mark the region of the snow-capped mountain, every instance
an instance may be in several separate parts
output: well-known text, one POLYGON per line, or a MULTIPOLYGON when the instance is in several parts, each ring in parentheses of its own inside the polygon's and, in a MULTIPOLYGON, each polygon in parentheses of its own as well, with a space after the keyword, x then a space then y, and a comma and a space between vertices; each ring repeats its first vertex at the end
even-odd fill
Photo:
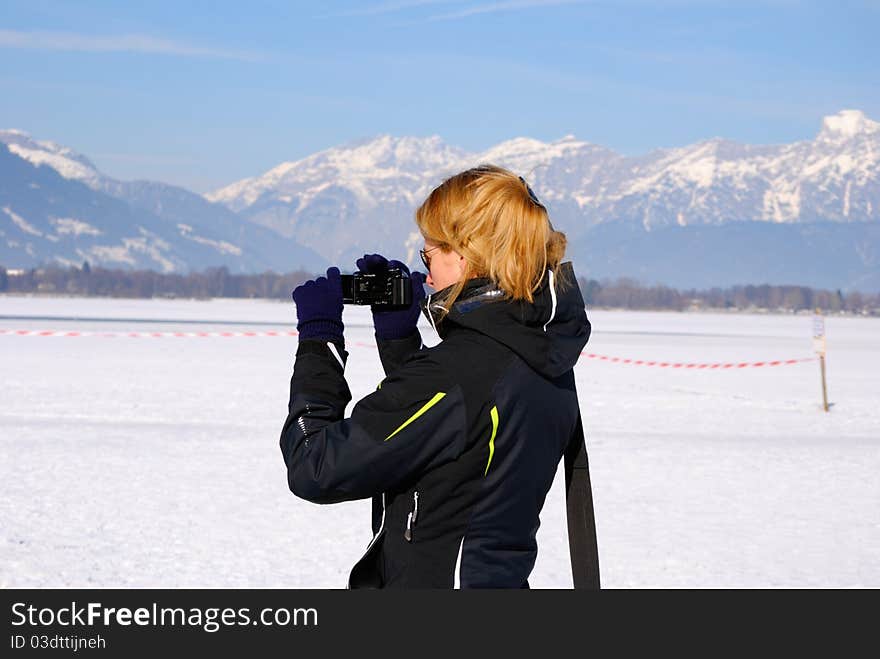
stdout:
POLYGON ((147 181, 122 182, 103 175, 85 156, 55 142, 39 141, 19 130, 0 131, 0 263, 8 267, 28 267, 51 261, 80 265, 85 260, 110 267, 150 268, 165 271, 182 271, 226 264, 233 271, 320 269, 326 264, 318 254, 266 228, 249 223, 225 207, 179 187, 147 181))
POLYGON ((93 164, 84 156, 67 147, 48 140, 39 141, 34 139, 26 132, 13 129, 8 130, 0 130, 0 142, 5 144, 11 153, 22 158, 35 165, 48 165, 66 179, 81 181, 94 189, 100 189, 104 178, 93 164))
POLYGON ((632 157, 568 136, 549 143, 527 138, 510 139, 477 154, 444 144, 442 139, 384 136, 322 151, 297 161, 283 163, 262 175, 234 183, 203 197, 178 187, 152 182, 121 182, 103 175, 89 159, 60 144, 36 140, 21 131, 0 131, 0 263, 10 268, 53 261, 179 270, 224 264, 236 271, 322 269, 329 261, 350 270, 360 254, 376 251, 417 264, 420 241, 413 219, 415 209, 432 188, 457 171, 489 161, 524 175, 550 210, 553 224, 569 236, 569 254, 579 273, 595 277, 627 276, 684 287, 754 283, 789 283, 838 288, 880 289, 880 125, 854 109, 825 117, 816 138, 791 144, 749 145, 718 139, 632 157))
MULTIPOLYGON (((371 246, 400 249, 413 235, 412 212, 430 188, 426 172, 452 173, 465 156, 464 151, 443 144, 439 137, 419 138, 381 136, 373 140, 358 142, 342 148, 325 150, 295 162, 282 163, 262 176, 238 182, 206 196, 210 201, 223 203, 253 222, 270 228, 286 236, 292 236, 331 261, 353 260, 371 246)), ((413 238, 408 248, 408 260, 415 255, 413 238)))
POLYGON ((223 203, 251 220, 296 238, 332 261, 344 261, 366 251, 385 250, 414 260, 413 211, 432 188, 450 174, 480 163, 493 162, 524 175, 550 209, 554 224, 576 242, 594 227, 607 223, 634 224, 649 232, 665 227, 721 225, 731 222, 800 223, 827 222, 877 222, 880 217, 880 125, 853 109, 825 118, 814 140, 782 145, 745 145, 718 138, 680 148, 657 150, 642 156, 627 157, 570 136, 550 143, 524 138, 509 140, 477 154, 445 145, 438 137, 418 138, 379 137, 375 140, 329 149, 295 162, 285 162, 263 175, 232 184, 206 196, 213 201, 223 203))
POLYGON ((443 144, 439 137, 419 138, 382 136, 374 140, 357 142, 340 149, 329 149, 295 162, 282 163, 263 175, 235 183, 206 196, 212 201, 220 202, 237 211, 250 207, 269 196, 289 204, 296 198, 303 207, 329 186, 341 183, 351 190, 359 202, 367 206, 388 201, 414 203, 418 200, 415 194, 424 183, 424 173, 452 168, 466 156, 463 151, 443 144))
POLYGON ((841 222, 878 220, 880 215, 880 123, 869 120, 861 112, 850 110, 825 118, 820 132, 814 140, 775 146, 752 146, 716 139, 682 148, 658 151, 629 163, 627 174, 616 186, 603 191, 592 186, 577 200, 584 210, 602 217, 638 221, 647 229, 666 225, 718 224, 730 221, 805 222, 827 221, 841 222))
MULTIPOLYGON (((369 250, 405 250, 407 260, 414 261, 418 239, 413 220, 414 210, 435 185, 462 168, 483 162, 495 162, 528 173, 551 157, 559 159, 559 165, 546 173, 548 182, 565 175, 573 162, 586 171, 591 171, 614 154, 606 149, 567 137, 549 145, 536 140, 516 139, 501 144, 478 156, 444 144, 439 137, 419 138, 398 138, 386 136, 320 152, 298 161, 283 163, 261 176, 238 182, 206 196, 209 200, 222 203, 251 220, 297 239, 332 261, 349 260, 369 250)), ((566 206, 567 198, 559 197, 559 206, 566 206)))

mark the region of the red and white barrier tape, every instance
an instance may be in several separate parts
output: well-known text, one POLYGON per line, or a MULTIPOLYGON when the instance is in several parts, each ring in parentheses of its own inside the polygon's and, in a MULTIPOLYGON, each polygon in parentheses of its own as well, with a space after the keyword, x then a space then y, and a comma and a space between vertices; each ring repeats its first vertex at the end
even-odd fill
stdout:
MULTIPOLYGON (((297 332, 292 330, 278 331, 202 331, 182 332, 160 331, 154 332, 98 331, 37 330, 19 329, 0 329, 0 335, 33 336, 47 337, 160 338, 171 337, 175 338, 258 337, 281 337, 298 336, 297 332)), ((582 352, 580 356, 609 363, 662 368, 707 370, 722 369, 734 369, 781 366, 815 361, 816 357, 781 360, 772 360, 748 362, 721 362, 699 363, 647 360, 616 357, 586 352, 582 352)), ((348 345, 370 348, 377 348, 375 344, 363 342, 352 342, 348 345)))
POLYGON ((113 338, 121 337, 130 338, 162 338, 166 337, 187 338, 240 337, 264 337, 297 336, 297 331, 199 331, 184 332, 160 331, 155 332, 111 331, 77 331, 55 330, 25 330, 0 329, 0 335, 36 336, 49 337, 90 337, 113 338))
MULTIPOLYGON (((593 353, 581 352, 582 357, 618 364, 623 364, 639 366, 650 366, 662 368, 689 369, 730 369, 737 368, 782 366, 815 361, 815 357, 781 360, 773 360, 749 362, 730 362, 694 363, 635 359, 615 357, 593 353)), ((360 342, 353 342, 354 346, 376 348, 375 344, 360 342)))
POLYGON ((756 367, 765 367, 780 366, 815 361, 815 357, 781 360, 773 360, 749 362, 724 362, 702 363, 677 362, 635 359, 615 357, 590 353, 582 352, 581 355, 588 358, 613 363, 641 366, 647 366, 663 368, 688 369, 726 369, 756 367))

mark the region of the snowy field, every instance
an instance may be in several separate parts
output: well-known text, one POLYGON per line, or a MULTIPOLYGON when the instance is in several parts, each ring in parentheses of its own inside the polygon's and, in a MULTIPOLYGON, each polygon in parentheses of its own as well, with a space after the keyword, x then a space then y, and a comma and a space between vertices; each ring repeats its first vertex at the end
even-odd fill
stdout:
MULTIPOLYGON (((348 570, 370 540, 368 500, 322 507, 296 499, 288 490, 277 440, 285 414, 296 337, 129 338, 24 336, 1 334, 2 391, 0 398, 0 587, 345 587, 348 570)), ((593 479, 603 587, 821 587, 880 586, 880 319, 827 318, 830 413, 822 412, 818 363, 725 369, 677 369, 630 365, 582 358, 576 369, 593 479)), ((746 362, 811 357, 811 317, 617 312, 590 312, 594 333, 586 352, 625 358, 678 362, 746 362)), ((244 300, 172 301, 0 297, 0 329, 131 331, 263 331, 293 329, 293 304, 244 300)), ((530 580, 534 588, 571 587, 561 471, 543 509, 537 564, 530 580)), ((366 309, 347 309, 348 379, 356 400, 374 390, 382 374, 366 309)), ((429 328, 421 328, 427 344, 438 341, 429 328)))

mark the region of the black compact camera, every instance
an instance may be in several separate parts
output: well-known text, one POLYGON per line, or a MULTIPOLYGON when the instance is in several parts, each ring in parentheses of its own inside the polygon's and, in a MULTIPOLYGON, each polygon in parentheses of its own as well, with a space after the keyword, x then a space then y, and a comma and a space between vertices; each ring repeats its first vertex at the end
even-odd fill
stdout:
POLYGON ((373 305, 390 309, 410 306, 412 299, 412 287, 410 278, 405 272, 398 268, 390 268, 381 274, 359 273, 341 275, 343 299, 344 304, 365 305, 373 305))

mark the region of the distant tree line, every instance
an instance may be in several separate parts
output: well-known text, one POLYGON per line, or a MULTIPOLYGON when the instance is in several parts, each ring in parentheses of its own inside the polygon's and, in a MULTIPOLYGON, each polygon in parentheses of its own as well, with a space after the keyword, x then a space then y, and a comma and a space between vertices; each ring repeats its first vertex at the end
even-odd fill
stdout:
POLYGON ((855 291, 844 294, 841 290, 830 291, 790 285, 740 285, 727 288, 693 289, 680 290, 661 285, 645 286, 632 279, 601 280, 579 278, 578 282, 587 306, 641 310, 677 310, 710 309, 744 310, 751 309, 780 310, 797 312, 819 308, 826 312, 842 312, 880 315, 880 294, 866 294, 855 291))
MULTIPOLYGON (((84 262, 81 267, 50 266, 17 271, 0 267, 0 293, 38 293, 114 297, 212 298, 217 297, 286 299, 296 286, 315 275, 302 270, 289 273, 231 274, 226 267, 209 268, 203 271, 186 274, 160 273, 154 271, 106 269, 84 262)), ((880 294, 818 290, 801 286, 746 285, 721 288, 680 290, 660 285, 646 286, 632 279, 600 280, 579 278, 578 283, 587 306, 638 310, 755 309, 801 311, 819 308, 827 312, 842 312, 880 315, 880 294)))
POLYGON ((295 287, 313 276, 310 272, 300 271, 284 274, 269 272, 258 274, 231 274, 226 267, 209 268, 203 271, 186 274, 162 273, 146 270, 127 270, 92 267, 86 260, 80 268, 51 266, 25 270, 19 274, 10 275, 8 270, 0 266, 0 293, 36 293, 115 297, 150 298, 204 298, 225 297, 248 298, 287 298, 295 287))

